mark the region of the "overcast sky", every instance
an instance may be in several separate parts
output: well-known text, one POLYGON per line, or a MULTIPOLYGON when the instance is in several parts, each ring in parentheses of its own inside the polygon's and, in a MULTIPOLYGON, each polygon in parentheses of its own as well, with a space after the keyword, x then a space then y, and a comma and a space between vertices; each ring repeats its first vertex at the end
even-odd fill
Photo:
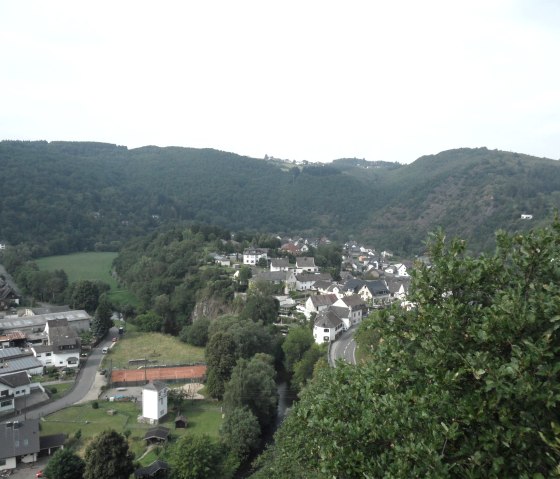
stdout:
POLYGON ((410 163, 420 156, 453 148, 482 146, 558 159, 560 155, 560 2, 555 0, 369 1, 256 0, 200 1, 16 1, 0 2, 0 91, 0 139, 84 140, 114 143, 132 148, 147 145, 209 147, 255 157, 272 156, 293 160, 327 162, 342 156, 410 163))

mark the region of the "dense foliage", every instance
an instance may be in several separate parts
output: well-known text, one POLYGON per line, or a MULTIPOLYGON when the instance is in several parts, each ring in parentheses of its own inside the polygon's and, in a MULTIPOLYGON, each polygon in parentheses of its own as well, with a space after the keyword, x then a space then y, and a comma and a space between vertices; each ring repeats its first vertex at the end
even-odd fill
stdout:
POLYGON ((226 455, 225 450, 222 444, 215 441, 207 435, 183 435, 176 443, 173 447, 170 454, 170 462, 172 469, 172 477, 178 479, 225 479, 229 476, 226 466, 226 455))
POLYGON ((560 222, 555 221, 552 226, 520 235, 497 234, 497 250, 490 256, 472 257, 465 253, 465 243, 436 234, 430 241, 432 267, 420 267, 414 278, 412 300, 417 306, 412 310, 395 309, 377 314, 362 323, 359 338, 359 349, 369 352, 369 360, 358 366, 340 364, 334 369, 323 369, 302 393, 301 398, 276 435, 276 444, 262 456, 255 478, 408 477, 556 477, 559 473, 558 409, 560 401, 560 222))
POLYGON ((197 302, 211 299, 224 305, 230 304, 236 287, 227 271, 213 263, 208 257, 209 252, 223 251, 231 236, 228 231, 213 227, 196 227, 187 228, 173 228, 131 241, 121 251, 115 260, 114 265, 119 278, 140 301, 139 310, 141 314, 137 319, 139 329, 147 331, 162 331, 166 333, 178 334, 182 328, 190 323, 190 316, 197 302))
POLYGON ((127 479, 133 471, 132 454, 129 450, 128 444, 125 437, 113 430, 103 432, 97 436, 90 442, 85 451, 85 466, 84 479, 127 479))
POLYGON ((43 477, 50 479, 82 479, 84 473, 85 465, 84 461, 69 448, 57 450, 50 459, 46 467, 43 472, 43 477))
POLYGON ((466 237, 473 248, 486 247, 494 229, 523 230, 528 224, 519 220, 521 213, 533 213, 536 222, 544 221, 560 203, 560 165, 554 161, 482 148, 453 150, 420 159, 410 165, 344 159, 329 166, 306 165, 302 166, 254 159, 209 149, 143 147, 131 150, 110 144, 92 143, 2 141, 0 145, 0 157, 3 191, 0 207, 0 241, 15 245, 25 243, 33 257, 89 250, 117 251, 127 239, 154 231, 162 225, 203 222, 234 230, 254 230, 286 234, 325 235, 334 239, 358 238, 368 242, 381 249, 412 252, 421 251, 426 232, 441 224, 448 232, 466 237), (20 178, 25 178, 25 187, 21 188, 20 178))

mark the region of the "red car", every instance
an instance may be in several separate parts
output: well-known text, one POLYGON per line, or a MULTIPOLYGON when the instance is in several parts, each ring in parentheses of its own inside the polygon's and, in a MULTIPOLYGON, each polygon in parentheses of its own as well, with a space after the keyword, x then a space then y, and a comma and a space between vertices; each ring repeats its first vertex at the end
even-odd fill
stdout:
POLYGON ((39 470, 36 474, 36 478, 43 478, 43 474, 42 470, 39 470))

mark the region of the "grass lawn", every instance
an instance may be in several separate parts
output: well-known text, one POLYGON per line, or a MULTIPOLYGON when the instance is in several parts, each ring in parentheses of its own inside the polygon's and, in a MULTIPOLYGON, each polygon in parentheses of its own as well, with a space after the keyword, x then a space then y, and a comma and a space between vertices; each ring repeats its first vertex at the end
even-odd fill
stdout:
MULTIPOLYGON (((143 438, 145 432, 153 426, 146 424, 138 424, 137 419, 141 412, 139 403, 98 401, 99 408, 94 410, 91 403, 70 407, 48 416, 41 423, 41 435, 64 433, 72 436, 80 429, 82 434, 80 452, 82 453, 89 442, 93 437, 106 430, 113 429, 120 433, 130 429, 129 444, 130 448, 137 458, 143 454, 146 448, 143 438), (111 408, 117 411, 116 415, 111 416, 106 412, 111 408)), ((220 424, 222 420, 220 404, 213 401, 202 400, 190 401, 186 400, 180 412, 188 418, 188 427, 184 429, 174 429, 174 423, 175 413, 170 413, 167 420, 160 424, 170 429, 169 443, 173 443, 177 438, 185 434, 207 434, 213 437, 218 437, 220 424)), ((140 462, 145 465, 155 460, 149 455, 140 462)))
POLYGON ((130 367, 128 363, 129 359, 141 359, 158 360, 154 365, 161 365, 184 364, 204 361, 204 348, 192 346, 182 342, 178 338, 158 333, 147 333, 132 331, 126 325, 126 333, 120 337, 118 342, 110 349, 104 360, 104 367, 108 367, 108 360, 112 360, 112 366, 114 369, 130 367))
POLYGON ((52 271, 58 269, 64 270, 68 276, 69 282, 74 282, 80 280, 98 280, 107 283, 111 288, 109 295, 110 300, 117 304, 137 304, 136 298, 126 290, 119 287, 116 281, 111 275, 112 263, 117 254, 113 252, 87 252, 67 255, 53 256, 38 259, 36 262, 41 270, 52 271))
POLYGON ((74 385, 74 381, 66 382, 45 386, 45 389, 48 390, 52 401, 58 399, 66 394, 70 388, 74 385), (53 388, 57 389, 55 393, 52 392, 53 388))

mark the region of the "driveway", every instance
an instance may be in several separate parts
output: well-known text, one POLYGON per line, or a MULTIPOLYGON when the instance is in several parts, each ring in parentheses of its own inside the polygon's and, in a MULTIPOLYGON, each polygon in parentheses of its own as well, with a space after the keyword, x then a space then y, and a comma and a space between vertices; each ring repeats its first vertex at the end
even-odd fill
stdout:
POLYGON ((43 470, 46 466, 49 459, 49 457, 42 457, 36 462, 32 464, 19 464, 16 469, 12 470, 12 472, 9 477, 9 479, 36 479, 36 474, 39 470, 43 470))

